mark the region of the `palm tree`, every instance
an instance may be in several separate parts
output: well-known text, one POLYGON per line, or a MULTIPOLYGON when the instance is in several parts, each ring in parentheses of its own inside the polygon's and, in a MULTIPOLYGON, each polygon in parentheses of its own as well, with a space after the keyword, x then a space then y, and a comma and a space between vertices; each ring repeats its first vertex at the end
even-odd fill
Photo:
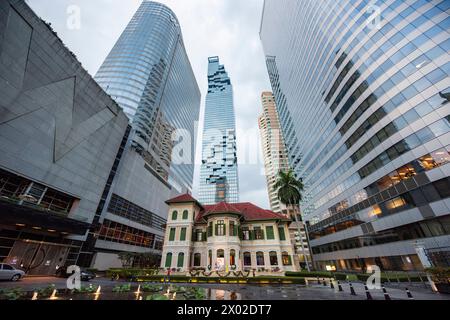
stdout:
POLYGON ((293 170, 289 169, 287 172, 280 171, 278 175, 278 179, 274 186, 275 191, 277 191, 279 201, 284 204, 287 208, 289 213, 289 207, 293 210, 295 219, 297 226, 299 236, 301 241, 302 251, 305 261, 308 272, 310 272, 310 268, 308 259, 305 250, 300 225, 296 211, 296 207, 299 207, 299 204, 302 199, 302 192, 304 188, 302 181, 296 178, 293 170))

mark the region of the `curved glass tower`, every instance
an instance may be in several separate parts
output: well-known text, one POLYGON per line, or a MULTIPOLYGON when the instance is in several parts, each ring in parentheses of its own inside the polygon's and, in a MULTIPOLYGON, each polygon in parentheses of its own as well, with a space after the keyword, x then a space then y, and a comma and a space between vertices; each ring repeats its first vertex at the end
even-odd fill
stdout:
POLYGON ((183 43, 181 28, 173 11, 164 5, 150 1, 143 2, 99 70, 95 79, 123 108, 133 125, 132 145, 135 151, 144 157, 147 163, 161 178, 180 189, 191 190, 193 181, 195 145, 195 125, 198 120, 201 95, 183 43), (172 156, 174 145, 173 136, 178 128, 184 131, 184 141, 189 140, 190 144, 185 145, 191 150, 184 150, 184 158, 187 154, 190 158, 176 159, 172 156))
POLYGON ((439 248, 450 248, 450 178, 450 111, 449 98, 450 2, 442 0, 395 0, 371 1, 365 0, 319 1, 297 0, 265 0, 260 34, 267 58, 267 65, 274 92, 291 165, 306 185, 302 207, 305 217, 310 223, 310 233, 315 262, 320 269, 330 264, 340 269, 363 269, 373 264, 385 269, 402 270, 422 269, 423 262, 416 250, 426 250, 429 257, 439 248))
POLYGON ((235 118, 233 95, 233 90, 232 85, 224 66, 220 64, 218 57, 210 57, 208 71, 208 93, 206 99, 206 104, 204 124, 202 162, 200 175, 199 198, 200 203, 205 204, 213 204, 224 201, 231 203, 239 203, 239 198, 238 173, 235 118))

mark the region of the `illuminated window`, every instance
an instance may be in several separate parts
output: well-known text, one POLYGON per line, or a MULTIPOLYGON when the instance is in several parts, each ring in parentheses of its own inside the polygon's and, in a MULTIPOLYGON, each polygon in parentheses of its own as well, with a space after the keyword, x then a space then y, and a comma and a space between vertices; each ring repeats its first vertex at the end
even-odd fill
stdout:
POLYGON ((271 266, 277 266, 278 264, 278 260, 277 253, 274 251, 272 251, 269 253, 270 261, 271 266))
POLYGON ((231 250, 230 251, 230 265, 232 266, 236 264, 235 261, 235 257, 236 253, 234 249, 233 249, 231 250))
POLYGON ((372 211, 369 213, 369 217, 377 216, 382 214, 381 208, 377 205, 375 205, 372 207, 372 211))
POLYGON ((293 264, 292 263, 291 257, 287 252, 283 252, 282 255, 282 261, 284 266, 288 266, 293 264))

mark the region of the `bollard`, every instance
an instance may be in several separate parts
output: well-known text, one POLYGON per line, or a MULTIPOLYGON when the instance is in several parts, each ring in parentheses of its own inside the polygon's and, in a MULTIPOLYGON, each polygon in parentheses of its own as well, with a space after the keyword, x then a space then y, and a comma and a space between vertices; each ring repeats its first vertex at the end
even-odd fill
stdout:
POLYGON ((321 284, 320 279, 321 278, 317 277, 317 281, 319 285, 321 284))
POLYGON ((351 295, 357 296, 356 295, 355 291, 351 283, 349 284, 350 288, 350 291, 351 295))
POLYGON ((373 300, 373 299, 369 290, 367 286, 368 285, 363 286, 365 287, 365 289, 367 300, 373 300))
POLYGON ((338 281, 338 288, 339 292, 342 292, 343 290, 339 280, 338 281))
POLYGON ((326 287, 327 286, 326 279, 323 279, 323 286, 326 287))
POLYGON ((388 293, 387 292, 385 287, 383 285, 382 288, 384 295, 385 300, 391 300, 391 299, 388 293))
POLYGON ((333 279, 330 280, 330 285, 331 289, 335 289, 333 281, 333 279))
POLYGON ((411 293, 407 287, 406 290, 407 296, 409 299, 413 299, 413 297, 411 293))

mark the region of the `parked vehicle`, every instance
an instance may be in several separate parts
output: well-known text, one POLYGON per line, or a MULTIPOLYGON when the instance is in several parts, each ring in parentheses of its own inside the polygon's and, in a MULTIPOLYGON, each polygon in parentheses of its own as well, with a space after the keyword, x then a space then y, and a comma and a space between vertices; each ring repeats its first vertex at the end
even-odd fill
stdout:
MULTIPOLYGON (((87 269, 81 269, 80 278, 81 281, 89 281, 95 278, 96 278, 96 274, 94 272, 86 270, 87 269)), ((59 268, 56 273, 57 276, 63 278, 68 278, 74 273, 67 273, 67 267, 65 266, 59 268)))
POLYGON ((1 265, 0 263, 0 280, 18 281, 19 280, 25 275, 25 271, 17 269, 11 265, 2 263, 1 265))

